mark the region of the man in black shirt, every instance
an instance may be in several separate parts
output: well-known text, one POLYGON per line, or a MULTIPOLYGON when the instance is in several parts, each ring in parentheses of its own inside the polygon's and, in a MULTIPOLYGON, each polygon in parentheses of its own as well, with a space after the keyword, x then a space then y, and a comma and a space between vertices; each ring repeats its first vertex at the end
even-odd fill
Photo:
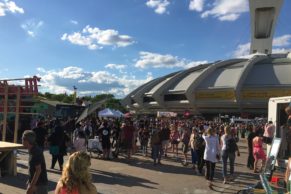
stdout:
POLYGON ((48 193, 47 188, 47 184, 48 180, 47 175, 46 166, 44 157, 43 152, 36 144, 36 135, 33 131, 29 130, 25 130, 22 137, 22 142, 25 148, 27 148, 29 152, 29 177, 27 190, 26 194, 46 194, 48 193))
POLYGON ((110 139, 111 131, 109 127, 108 126, 108 122, 106 121, 104 121, 99 130, 99 133, 101 133, 102 144, 103 154, 103 158, 105 159, 109 159, 110 150, 111 146, 110 139))
POLYGON ((171 134, 169 127, 167 123, 163 123, 162 126, 161 133, 160 131, 161 135, 161 140, 162 146, 162 150, 165 155, 166 158, 167 156, 167 150, 169 142, 170 136, 170 132, 171 134))
POLYGON ((35 131, 36 138, 36 142, 40 149, 41 148, 43 151, 44 149, 44 145, 46 140, 47 132, 44 126, 44 125, 43 121, 39 121, 36 128, 33 129, 34 133, 35 131))

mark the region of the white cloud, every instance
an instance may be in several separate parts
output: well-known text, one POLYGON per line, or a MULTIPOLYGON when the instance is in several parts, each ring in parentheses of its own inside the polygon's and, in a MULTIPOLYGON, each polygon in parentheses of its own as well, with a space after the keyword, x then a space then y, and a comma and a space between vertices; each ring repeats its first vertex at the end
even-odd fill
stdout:
POLYGON ((279 37, 274 38, 273 42, 273 46, 276 47, 282 47, 291 45, 291 34, 285 34, 287 35, 283 35, 279 37))
POLYGON ((21 28, 26 31, 27 34, 31 37, 36 37, 39 32, 41 28, 44 24, 44 22, 40 20, 39 21, 35 19, 30 19, 32 20, 28 20, 21 25, 21 28))
POLYGON ((104 45, 105 46, 125 47, 130 45, 134 43, 133 38, 127 35, 120 35, 118 31, 111 29, 106 30, 102 30, 96 27, 93 28, 89 26, 87 26, 81 31, 83 32, 75 32, 71 34, 64 33, 61 38, 61 40, 66 40, 74 44, 89 47, 87 48, 93 50, 98 49, 102 49, 104 45))
POLYGON ((78 21, 74 20, 70 20, 70 23, 76 25, 78 25, 78 21))
POLYGON ((189 6, 190 10, 198 11, 199 12, 204 11, 201 15, 202 18, 206 18, 210 16, 217 18, 221 21, 233 21, 237 20, 240 16, 242 14, 248 11, 249 10, 248 5, 248 1, 246 0, 236 0, 232 1, 228 0, 215 0, 213 4, 209 4, 211 8, 207 10, 203 10, 203 5, 205 2, 205 0, 191 0, 190 4, 189 6), (192 9, 191 8, 192 5, 192 9))
POLYGON ((170 54, 164 55, 162 55, 157 53, 145 52, 143 51, 138 54, 140 54, 140 58, 136 61, 135 66, 135 67, 143 69, 151 67, 154 68, 176 68, 174 67, 183 68, 187 68, 192 67, 195 65, 197 65, 207 63, 207 61, 198 61, 194 62, 192 61, 188 61, 184 59, 180 59, 176 56, 168 55, 170 54))
POLYGON ((92 95, 104 93, 111 93, 118 97, 123 97, 136 88, 145 83, 153 79, 152 74, 148 73, 146 77, 138 80, 135 76, 129 75, 126 73, 121 73, 118 75, 113 74, 107 71, 100 71, 92 72, 86 71, 79 67, 70 66, 62 69, 56 70, 46 70, 40 67, 36 69, 39 71, 38 76, 41 77, 41 86, 43 86, 39 89, 43 92, 47 91, 53 93, 73 93, 73 86, 75 85, 78 89, 78 95, 92 95))
POLYGON ((204 4, 205 0, 190 0, 189 9, 189 10, 198 11, 196 12, 201 12, 203 10, 204 6, 204 4))
POLYGON ((282 53, 291 52, 291 48, 273 48, 272 51, 272 53, 282 53))
POLYGON ((63 70, 58 72, 58 75, 63 78, 76 79, 81 78, 85 75, 83 75, 83 71, 82 68, 70 66, 69 67, 65 67, 63 70))
POLYGON ((4 0, 1 1, 3 2, 0 2, 0 16, 5 16, 7 12, 8 13, 18 13, 22 14, 24 13, 24 9, 20 7, 18 7, 15 3, 15 2, 7 0, 2 1, 4 0))
POLYGON ((157 14, 163 14, 167 12, 167 7, 169 6, 170 2, 167 0, 148 0, 146 3, 147 6, 154 9, 157 14))
POLYGON ((104 67, 106 68, 113 69, 119 69, 117 70, 123 69, 127 66, 126 65, 120 64, 108 64, 104 67))
MULTIPOLYGON (((290 52, 291 50, 291 48, 287 48, 291 45, 291 34, 285 34, 287 35, 278 36, 280 37, 275 37, 273 40, 273 44, 272 53, 279 53, 290 52)), ((242 44, 238 45, 235 51, 233 52, 232 56, 235 57, 235 58, 244 56, 249 55, 250 51, 250 48, 251 44, 249 43, 245 43, 247 44, 242 44)))
POLYGON ((186 64, 183 68, 186 69, 200 65, 208 63, 209 62, 205 60, 203 61, 193 61, 186 64))
POLYGON ((233 53, 233 57, 236 58, 248 55, 250 54, 250 43, 245 43, 247 44, 242 44, 238 45, 236 49, 233 53))

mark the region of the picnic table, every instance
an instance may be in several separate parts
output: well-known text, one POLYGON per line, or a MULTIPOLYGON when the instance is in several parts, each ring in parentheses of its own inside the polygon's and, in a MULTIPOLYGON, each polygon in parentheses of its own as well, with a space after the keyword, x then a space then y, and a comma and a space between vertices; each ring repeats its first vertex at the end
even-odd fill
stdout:
POLYGON ((14 152, 15 150, 23 148, 23 145, 21 144, 12 143, 8 142, 0 141, 0 167, 1 171, 0 173, 4 172, 10 175, 16 176, 17 174, 17 169, 16 162, 17 164, 16 158, 16 154, 14 154, 14 152))

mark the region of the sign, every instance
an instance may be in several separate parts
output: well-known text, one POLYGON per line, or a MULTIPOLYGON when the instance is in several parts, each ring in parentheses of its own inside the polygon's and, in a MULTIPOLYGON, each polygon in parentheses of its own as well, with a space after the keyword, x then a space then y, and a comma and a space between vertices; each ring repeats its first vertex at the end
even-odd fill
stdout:
POLYGON ((212 99, 227 100, 231 100, 235 101, 236 100, 235 91, 233 90, 229 90, 231 91, 198 91, 195 95, 196 99, 206 100, 207 99, 212 99))
POLYGON ((244 99, 268 99, 272 97, 289 96, 291 95, 291 89, 273 89, 269 90, 242 90, 241 93, 241 98, 244 99))

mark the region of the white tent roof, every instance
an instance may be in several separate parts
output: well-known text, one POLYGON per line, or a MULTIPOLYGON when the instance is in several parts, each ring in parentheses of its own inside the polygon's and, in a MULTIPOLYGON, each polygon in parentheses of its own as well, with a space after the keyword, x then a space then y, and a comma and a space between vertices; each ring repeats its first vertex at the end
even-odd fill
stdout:
POLYGON ((118 110, 114 110, 107 108, 106 109, 99 111, 98 114, 99 117, 110 117, 119 118, 123 116, 123 113, 118 110))

